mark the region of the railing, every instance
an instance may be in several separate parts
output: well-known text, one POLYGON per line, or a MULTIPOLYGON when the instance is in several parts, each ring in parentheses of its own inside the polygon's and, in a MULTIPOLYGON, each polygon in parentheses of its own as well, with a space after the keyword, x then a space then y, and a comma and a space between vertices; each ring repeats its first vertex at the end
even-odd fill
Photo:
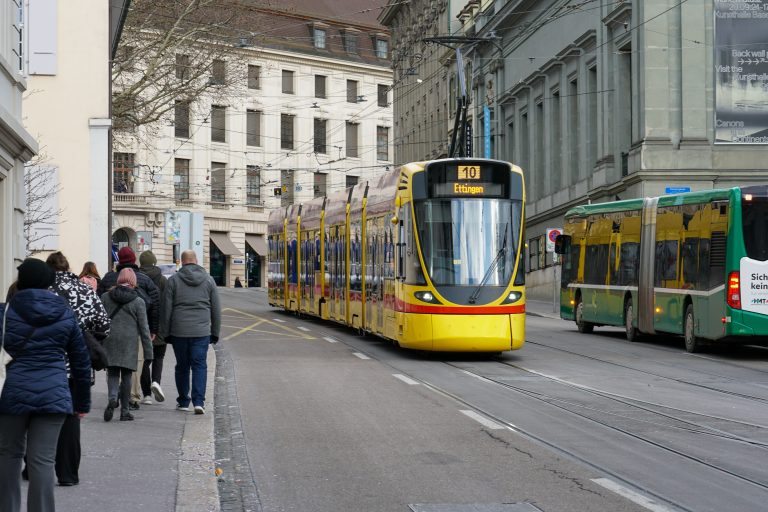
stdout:
POLYGON ((130 205, 149 205, 148 196, 140 194, 124 193, 113 193, 113 202, 117 204, 130 205))

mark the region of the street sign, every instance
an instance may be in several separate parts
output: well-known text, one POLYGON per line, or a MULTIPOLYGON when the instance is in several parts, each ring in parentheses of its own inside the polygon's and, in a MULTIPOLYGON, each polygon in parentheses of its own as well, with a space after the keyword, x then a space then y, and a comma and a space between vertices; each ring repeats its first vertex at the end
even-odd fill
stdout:
POLYGON ((768 144, 768 106, 765 100, 768 89, 768 54, 765 43, 766 17, 768 10, 768 0, 714 0, 714 44, 712 48, 715 94, 715 143, 748 144, 768 144))
POLYGON ((546 244, 545 248, 546 252, 550 253, 554 252, 555 244, 556 237, 562 234, 562 228, 548 228, 546 231, 546 244))
POLYGON ((466 125, 466 138, 465 142, 466 146, 466 152, 465 156, 469 158, 473 157, 473 146, 472 135, 473 137, 472 128, 472 124, 468 122, 466 125))
POLYGON ((682 187, 666 187, 665 189, 665 193, 668 194, 673 194, 690 192, 691 191, 691 187, 684 187, 680 186, 682 187))

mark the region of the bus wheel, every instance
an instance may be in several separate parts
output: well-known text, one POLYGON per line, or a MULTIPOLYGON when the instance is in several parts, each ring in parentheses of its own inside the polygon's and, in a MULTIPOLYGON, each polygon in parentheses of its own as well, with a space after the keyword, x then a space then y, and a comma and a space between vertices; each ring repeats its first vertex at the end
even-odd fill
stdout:
POLYGON ((694 310, 692 304, 689 304, 686 309, 684 325, 684 333, 685 347, 687 352, 692 353, 700 352, 704 344, 696 337, 694 328, 695 324, 694 310))
POLYGON ((627 301, 625 305, 624 318, 625 316, 625 331, 627 340, 631 342, 635 342, 639 340, 639 332, 637 328, 633 326, 634 317, 633 312, 633 305, 631 297, 627 301))
POLYGON ((594 324, 588 322, 583 319, 583 302, 579 300, 576 307, 575 321, 579 332, 582 333, 589 333, 593 332, 594 324))

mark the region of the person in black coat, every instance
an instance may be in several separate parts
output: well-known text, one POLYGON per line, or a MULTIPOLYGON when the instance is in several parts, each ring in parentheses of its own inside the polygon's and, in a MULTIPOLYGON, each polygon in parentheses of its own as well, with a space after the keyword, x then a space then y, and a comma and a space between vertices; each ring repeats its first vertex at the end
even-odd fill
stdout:
MULTIPOLYGON (((159 330, 159 319, 160 293, 157 287, 150 277, 140 271, 136 263, 136 255, 130 247, 123 247, 118 253, 119 263, 115 271, 109 272, 104 276, 99 284, 97 292, 100 297, 117 285, 118 275, 125 268, 130 268, 136 273, 137 281, 137 292, 144 301, 146 306, 151 339, 154 342, 159 330)), ((143 367, 143 358, 141 352, 137 371, 133 376, 130 409, 134 410, 139 409, 139 402, 143 399, 140 383, 143 367)))
POLYGON ((8 365, 6 381, 0 396, 0 510, 16 512, 21 509, 21 464, 25 453, 28 460, 29 485, 27 499, 27 510, 54 510, 54 465, 58 436, 66 416, 75 413, 83 415, 90 411, 90 358, 78 323, 66 300, 48 290, 54 281, 54 273, 44 262, 29 257, 18 268, 17 292, 2 309, 3 321, 2 335, 4 348, 13 358, 12 364, 8 365), (74 385, 70 391, 64 355, 68 358, 74 385))
MULTIPOLYGON (((156 336, 153 342, 153 360, 145 359, 141 373, 140 383, 143 396, 142 403, 148 404, 152 404, 152 394, 157 402, 163 402, 165 398, 161 385, 164 358, 167 350, 167 344, 160 336, 156 336)), ((139 257, 140 266, 139 271, 149 277, 157 287, 161 298, 167 283, 167 278, 163 276, 160 268, 156 266, 157 260, 152 251, 148 250, 141 253, 139 257)))

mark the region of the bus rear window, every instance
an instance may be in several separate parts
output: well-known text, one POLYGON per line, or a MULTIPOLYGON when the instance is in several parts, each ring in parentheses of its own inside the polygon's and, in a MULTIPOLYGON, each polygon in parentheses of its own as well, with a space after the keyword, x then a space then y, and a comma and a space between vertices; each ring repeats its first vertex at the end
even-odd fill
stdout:
POLYGON ((742 190, 742 207, 743 233, 746 251, 748 257, 755 260, 764 261, 768 260, 768 189, 765 187, 747 187, 742 190))

